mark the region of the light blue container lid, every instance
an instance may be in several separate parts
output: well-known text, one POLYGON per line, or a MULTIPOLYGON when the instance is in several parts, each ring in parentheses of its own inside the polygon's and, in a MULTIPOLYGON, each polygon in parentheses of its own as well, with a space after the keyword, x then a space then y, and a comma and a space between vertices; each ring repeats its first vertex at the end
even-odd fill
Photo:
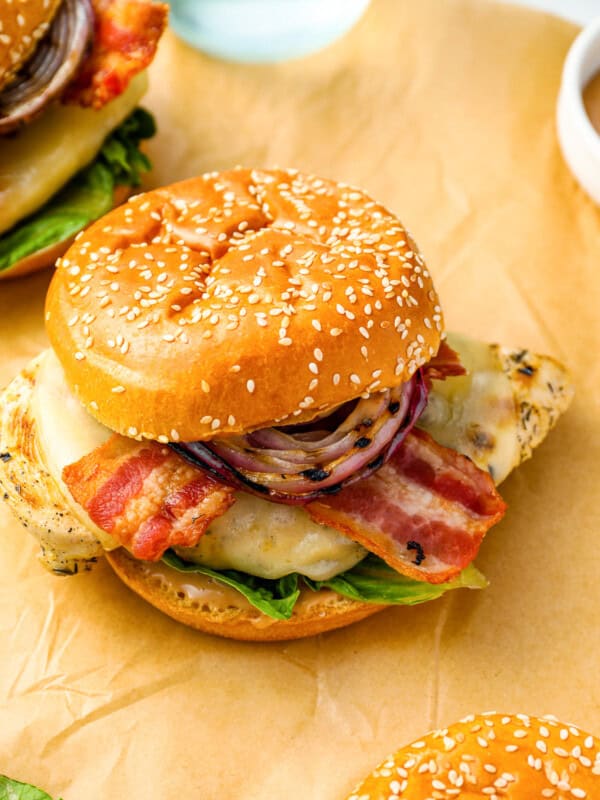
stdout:
POLYGON ((187 42, 211 55, 229 60, 254 63, 279 61, 302 56, 320 49, 343 35, 356 23, 368 6, 370 0, 171 0, 170 24, 177 34, 187 42))

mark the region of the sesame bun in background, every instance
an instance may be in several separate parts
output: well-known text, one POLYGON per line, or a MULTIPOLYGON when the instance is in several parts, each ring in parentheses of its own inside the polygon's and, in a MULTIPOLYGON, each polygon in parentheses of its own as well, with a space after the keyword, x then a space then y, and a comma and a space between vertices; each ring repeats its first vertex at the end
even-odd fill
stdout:
POLYGON ((524 714, 505 714, 488 712, 478 715, 471 715, 446 728, 434 731, 390 755, 354 790, 347 800, 442 800, 453 798, 497 800, 529 800, 586 798, 593 800, 600 797, 600 739, 582 731, 574 725, 560 722, 553 717, 531 717, 524 714))
POLYGON ((58 10, 62 0, 22 0, 18 3, 4 3, 5 6, 14 5, 14 9, 8 7, 2 17, 2 35, 0 39, 0 90, 9 83, 15 75, 23 66, 47 31, 53 18, 58 10))

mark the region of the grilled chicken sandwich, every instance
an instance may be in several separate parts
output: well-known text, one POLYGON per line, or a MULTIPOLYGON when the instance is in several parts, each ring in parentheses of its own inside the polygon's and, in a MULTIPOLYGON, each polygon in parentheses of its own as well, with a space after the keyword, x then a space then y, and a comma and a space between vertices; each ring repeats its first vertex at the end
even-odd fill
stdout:
POLYGON ((47 296, 46 321, 52 348, 35 359, 0 395, 0 481, 8 504, 40 542, 42 562, 56 573, 69 574, 90 567, 103 553, 126 583, 160 609, 194 628, 240 639, 291 639, 349 624, 390 604, 423 602, 456 587, 484 587, 485 580, 472 564, 484 535, 506 512, 495 486, 537 445, 570 401, 572 392, 565 369, 553 360, 457 337, 444 338, 442 314, 430 274, 412 239, 394 215, 357 189, 291 171, 237 170, 204 176, 137 196, 87 229, 59 262, 47 296))
POLYGON ((145 67, 150 63, 166 23, 167 5, 144 0, 23 0, 3 4, 0 13, 0 277, 14 277, 49 265, 64 252, 76 233, 124 198, 140 180, 140 173, 149 168, 148 158, 139 150, 140 142, 154 134, 154 122, 148 113, 136 108, 146 88, 145 67))

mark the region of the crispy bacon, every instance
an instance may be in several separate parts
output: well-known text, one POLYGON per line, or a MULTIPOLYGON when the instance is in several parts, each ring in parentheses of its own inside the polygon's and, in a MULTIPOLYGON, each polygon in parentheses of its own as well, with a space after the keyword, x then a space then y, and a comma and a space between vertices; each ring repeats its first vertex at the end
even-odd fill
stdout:
POLYGON ((115 434, 105 443, 75 463, 67 466, 63 472, 63 479, 74 497, 99 527, 112 535, 138 558, 144 560, 157 560, 172 545, 191 546, 196 544, 213 519, 223 514, 234 501, 232 490, 180 458, 167 447, 153 442, 138 442, 115 434))
POLYGON ((369 478, 343 489, 339 494, 316 501, 304 507, 316 521, 338 529, 379 556, 397 571, 413 578, 433 583, 441 583, 454 577, 475 558, 484 535, 504 514, 506 507, 488 474, 478 468, 467 458, 434 442, 426 432, 413 429, 389 462, 369 478))
MULTIPOLYGON (((506 507, 488 474, 478 468, 467 458, 448 448, 439 445, 424 431, 413 429, 390 460, 373 475, 304 507, 317 522, 337 529, 379 556, 400 573, 431 583, 441 583, 454 577, 474 559, 486 531, 503 516, 506 507)), ((153 442, 140 443, 114 434, 107 442, 63 471, 63 479, 73 495, 99 527, 111 534, 139 559, 157 560, 172 545, 194 546, 214 519, 224 513, 234 501, 233 490, 186 461, 169 448, 153 442)))
POLYGON ((466 370, 461 363, 459 354, 452 348, 448 344, 446 340, 442 340, 437 353, 427 364, 422 367, 422 372, 425 379, 430 386, 431 380, 444 380, 449 377, 460 376, 466 374, 466 370))
POLYGON ((95 29, 92 50, 83 63, 80 72, 69 88, 64 98, 66 102, 71 102, 98 109, 122 93, 127 87, 131 79, 151 62, 155 54, 157 44, 167 24, 168 9, 167 5, 146 0, 92 0, 95 17, 95 29))

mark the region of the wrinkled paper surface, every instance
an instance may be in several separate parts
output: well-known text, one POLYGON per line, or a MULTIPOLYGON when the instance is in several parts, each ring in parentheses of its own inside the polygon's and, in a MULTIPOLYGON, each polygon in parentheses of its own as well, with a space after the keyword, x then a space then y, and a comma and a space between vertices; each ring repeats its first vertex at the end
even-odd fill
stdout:
MULTIPOLYGON (((525 346, 557 356, 571 366, 578 387, 575 402, 544 446, 501 487, 510 509, 504 521, 489 533, 477 562, 492 584, 483 592, 458 591, 424 607, 390 609, 350 628, 302 641, 270 645, 238 644, 190 631, 151 608, 119 582, 106 564, 75 578, 52 577, 36 562, 36 543, 0 505, 2 580, 0 588, 0 771, 30 781, 67 800, 138 797, 160 800, 179 797, 338 800, 391 749, 468 712, 492 709, 554 715, 600 732, 600 508, 600 212, 578 189, 559 155, 553 115, 562 61, 577 29, 556 18, 480 0, 374 0, 365 18, 346 38, 316 56, 276 66, 237 66, 210 60, 167 34, 152 70, 147 106, 157 115, 160 133, 150 148, 156 184, 234 165, 288 165, 361 185, 399 214, 421 246, 441 294, 448 327, 493 341, 525 346)), ((5 383, 46 344, 41 311, 50 272, 0 285, 0 383, 5 383)))

